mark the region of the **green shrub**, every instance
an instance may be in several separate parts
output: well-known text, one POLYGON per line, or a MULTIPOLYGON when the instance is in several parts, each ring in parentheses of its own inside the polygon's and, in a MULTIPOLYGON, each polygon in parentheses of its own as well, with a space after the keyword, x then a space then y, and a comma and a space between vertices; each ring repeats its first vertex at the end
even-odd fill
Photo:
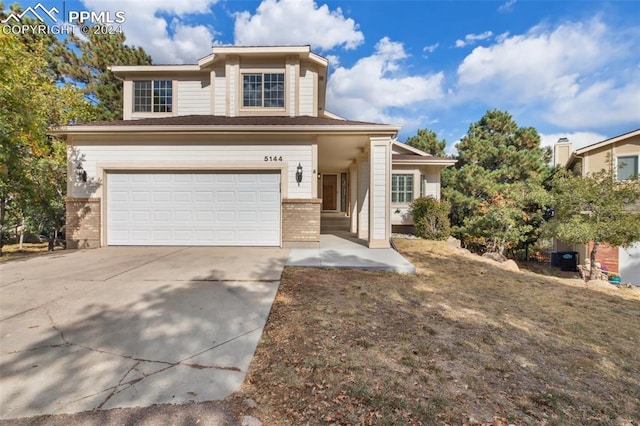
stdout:
POLYGON ((414 200, 410 206, 410 211, 412 215, 417 237, 433 240, 446 240, 450 235, 450 220, 449 222, 450 204, 446 201, 439 201, 431 197, 422 197, 414 200))

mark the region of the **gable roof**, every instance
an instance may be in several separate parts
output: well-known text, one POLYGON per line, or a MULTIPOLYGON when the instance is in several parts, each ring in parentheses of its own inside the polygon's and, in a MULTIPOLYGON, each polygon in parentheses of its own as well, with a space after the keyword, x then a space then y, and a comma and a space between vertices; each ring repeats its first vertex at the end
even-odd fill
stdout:
POLYGON ((573 152, 578 156, 592 150, 604 147, 604 146, 622 141, 628 138, 640 135, 640 129, 637 129, 630 132, 607 139, 603 141, 592 144, 576 150, 573 152))
POLYGON ((402 165, 400 164, 409 165, 420 165, 435 164, 448 166, 453 165, 458 161, 451 158, 437 157, 416 148, 396 140, 392 142, 394 147, 407 152, 406 154, 392 154, 392 160, 393 164, 402 165))

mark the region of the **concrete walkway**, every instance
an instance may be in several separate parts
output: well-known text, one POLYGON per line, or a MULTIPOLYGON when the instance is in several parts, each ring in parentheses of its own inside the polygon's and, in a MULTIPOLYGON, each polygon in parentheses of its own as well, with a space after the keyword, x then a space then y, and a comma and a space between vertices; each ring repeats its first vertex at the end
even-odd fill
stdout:
POLYGON ((416 268, 399 253, 393 249, 371 249, 367 247, 365 242, 356 238, 350 233, 342 231, 335 231, 330 234, 321 234, 319 248, 291 248, 286 266, 325 268, 343 268, 388 271, 407 274, 416 274, 416 268))
POLYGON ((0 264, 0 420, 44 414, 72 413, 91 410, 222 399, 238 389, 242 383, 258 343, 276 293, 288 250, 272 248, 183 247, 109 247, 100 249, 58 252, 25 260, 0 264))

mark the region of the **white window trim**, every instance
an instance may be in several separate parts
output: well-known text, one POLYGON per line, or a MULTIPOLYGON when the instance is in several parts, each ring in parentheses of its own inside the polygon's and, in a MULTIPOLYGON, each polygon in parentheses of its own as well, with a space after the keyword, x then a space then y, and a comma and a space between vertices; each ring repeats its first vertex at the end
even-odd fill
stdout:
POLYGON ((616 180, 619 181, 627 181, 625 180, 619 180, 618 178, 618 174, 620 162, 620 159, 624 157, 635 157, 636 159, 636 175, 640 177, 640 154, 619 154, 621 155, 616 155, 615 168, 615 172, 616 180))
MULTIPOLYGON (((238 73, 237 82, 237 105, 239 115, 249 116, 254 115, 258 112, 262 115, 285 115, 289 113, 289 104, 288 100, 289 95, 288 91, 289 77, 285 67, 279 67, 275 68, 240 68, 238 73), (282 74, 284 77, 284 107, 250 107, 244 106, 244 76, 251 74, 282 74)), ((264 86, 263 88, 263 96, 264 94, 264 86)))
POLYGON ((177 101, 178 93, 176 80, 171 78, 154 78, 150 77, 148 78, 138 78, 130 80, 131 82, 130 91, 131 95, 130 104, 131 117, 138 118, 152 118, 173 116, 177 116, 177 101), (171 111, 169 112, 153 112, 153 81, 171 81, 172 98, 171 111), (148 112, 135 112, 135 83, 141 81, 151 81, 152 85, 152 100, 151 107, 152 111, 148 112))
MULTIPOLYGON (((416 178, 415 173, 411 172, 407 172, 403 173, 398 171, 394 172, 392 170, 391 187, 391 204, 395 206, 407 206, 411 204, 416 198, 416 178), (393 192, 394 194, 393 185, 393 180, 394 176, 405 176, 403 177, 411 176, 412 181, 411 184, 411 201, 393 201, 393 192)), ((404 194, 406 195, 407 192, 406 187, 406 181, 405 186, 404 194)))

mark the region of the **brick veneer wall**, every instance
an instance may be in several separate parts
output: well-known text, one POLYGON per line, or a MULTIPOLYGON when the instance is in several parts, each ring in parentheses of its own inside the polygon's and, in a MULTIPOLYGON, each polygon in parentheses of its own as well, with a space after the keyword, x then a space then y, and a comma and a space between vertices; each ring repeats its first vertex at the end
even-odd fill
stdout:
POLYGON ((100 247, 101 207, 100 198, 67 198, 66 203, 66 234, 67 248, 71 249, 100 247))
POLYGON ((282 202, 282 243, 301 242, 319 242, 320 238, 321 199, 284 199, 282 202))
MULTIPOLYGON (((597 251, 596 256, 596 261, 607 267, 607 270, 619 273, 619 247, 612 247, 605 244, 600 244, 597 251)), ((588 254, 589 255, 593 247, 593 243, 589 243, 588 254)))

